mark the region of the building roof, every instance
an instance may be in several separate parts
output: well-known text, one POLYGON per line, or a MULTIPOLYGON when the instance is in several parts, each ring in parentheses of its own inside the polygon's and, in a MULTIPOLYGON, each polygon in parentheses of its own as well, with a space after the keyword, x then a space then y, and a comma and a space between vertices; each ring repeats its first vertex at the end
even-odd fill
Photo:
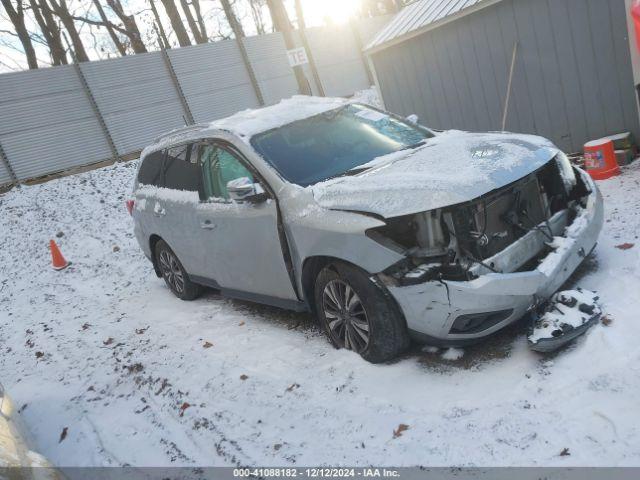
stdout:
POLYGON ((418 0, 400 11, 374 38, 366 47, 368 54, 383 49, 451 21, 485 7, 496 3, 501 0, 418 0))

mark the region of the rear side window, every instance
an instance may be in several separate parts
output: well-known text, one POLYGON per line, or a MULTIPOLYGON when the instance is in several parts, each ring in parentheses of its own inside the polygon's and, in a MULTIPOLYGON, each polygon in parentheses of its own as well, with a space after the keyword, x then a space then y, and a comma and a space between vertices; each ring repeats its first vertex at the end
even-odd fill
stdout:
POLYGON ((151 153, 145 157, 140 167, 138 178, 138 183, 145 185, 162 186, 163 181, 162 176, 163 162, 165 151, 159 151, 151 153))
POLYGON ((196 145, 189 144, 171 148, 167 150, 164 169, 164 187, 177 190, 198 192, 201 181, 201 169, 198 163, 198 157, 196 153, 196 145))

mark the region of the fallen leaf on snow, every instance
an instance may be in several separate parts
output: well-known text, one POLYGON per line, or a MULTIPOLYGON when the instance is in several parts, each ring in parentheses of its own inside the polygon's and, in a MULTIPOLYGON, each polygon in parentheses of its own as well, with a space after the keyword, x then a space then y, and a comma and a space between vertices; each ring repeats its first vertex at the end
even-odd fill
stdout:
POLYGON ((138 373, 144 370, 144 366, 140 363, 134 363, 136 364, 129 365, 125 367, 131 375, 133 373, 138 373))
POLYGON ((247 375, 243 374, 240 377, 240 379, 244 381, 245 380, 249 378, 247 375))
POLYGON ((244 326, 245 324, 245 322, 243 321, 239 323, 239 326, 244 326))
POLYGON ((634 247, 636 245, 632 243, 625 243, 621 244, 614 247, 621 250, 628 250, 634 247))
POLYGON ((559 455, 560 456, 569 456, 571 455, 569 449, 565 447, 566 448, 563 448, 559 455))
POLYGON ((114 340, 112 337, 109 337, 107 340, 103 341, 103 344, 106 346, 112 344, 114 340))
POLYGON ((184 402, 181 406, 179 416, 181 417, 185 416, 184 415, 185 410, 191 406, 188 402, 184 402))
POLYGON ((602 317, 601 322, 604 326, 610 326, 613 322, 613 321, 612 317, 606 315, 602 317))
POLYGON ((403 424, 399 424, 398 428, 397 429, 393 431, 393 438, 397 438, 403 435, 402 434, 402 433, 410 428, 409 425, 403 424))
POLYGON ((212 343, 208 341, 203 344, 203 348, 210 348, 214 345, 212 343))
POLYGON ((64 427, 60 435, 59 442, 60 443, 67 437, 68 431, 68 427, 64 427))

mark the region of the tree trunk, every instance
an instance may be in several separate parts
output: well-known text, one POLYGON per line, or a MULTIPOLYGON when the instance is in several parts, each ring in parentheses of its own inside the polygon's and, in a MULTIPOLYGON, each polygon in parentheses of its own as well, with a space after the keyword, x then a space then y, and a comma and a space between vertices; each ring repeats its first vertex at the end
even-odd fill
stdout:
POLYGON ((192 13, 186 0, 180 0, 180 3, 190 29, 195 39, 196 43, 201 44, 206 43, 206 38, 203 39, 199 27, 194 18, 192 13))
MULTIPOLYGON (((272 18, 272 22, 275 29, 283 34, 284 39, 287 50, 295 49, 296 45, 294 40, 290 21, 282 0, 267 0, 267 4, 272 18)), ((299 94, 309 95, 312 93, 310 89, 309 84, 305 76, 301 66, 293 67, 298 87, 299 94)))
POLYGON ((250 4, 252 17, 254 21, 258 35, 263 35, 266 33, 263 16, 262 15, 262 8, 264 4, 264 0, 250 0, 250 4))
POLYGON ((154 0, 149 0, 150 6, 155 19, 155 24, 154 26, 160 42, 160 47, 166 49, 170 49, 171 45, 168 40, 167 36, 162 23, 158 12, 155 5, 154 0))
POLYGON ((30 0, 30 5, 37 22, 48 45, 53 65, 66 65, 68 62, 65 49, 63 45, 60 30, 54 18, 51 10, 44 0, 40 0, 40 4, 35 0, 30 0))
POLYGON ((122 22, 125 30, 125 35, 129 38, 132 48, 136 54, 141 53, 147 53, 147 50, 142 38, 141 34, 134 16, 126 14, 121 4, 120 0, 107 0, 107 3, 122 22))
POLYGON ((325 96, 324 88, 322 84, 312 51, 306 35, 306 24, 301 0, 295 0, 295 7, 299 33, 308 57, 310 67, 320 96, 325 96))
POLYGON ((109 35, 117 49, 122 56, 127 56, 126 46, 121 42, 114 29, 111 23, 108 19, 100 3, 100 0, 92 0, 106 29, 109 35))
POLYGON ((229 0, 219 0, 222 6, 229 24, 233 32, 236 39, 244 38, 245 34, 242 26, 235 14, 229 0))
POLYGON ((17 5, 15 10, 10 0, 1 0, 4 7, 15 29, 17 35, 22 45, 27 61, 29 69, 37 69, 38 65, 35 50, 28 31, 26 27, 24 19, 23 0, 17 0, 17 5))
POLYGON ((75 55, 76 60, 79 62, 87 62, 89 59, 80 36, 75 26, 74 20, 68 8, 65 0, 49 0, 53 11, 60 19, 65 28, 69 34, 75 55))
POLYGON ((178 40, 178 42, 181 47, 190 46, 191 42, 188 34, 185 28, 179 13, 175 4, 173 0, 161 0, 162 3, 178 40))
POLYGON ((205 42, 208 42, 208 35, 206 25, 203 18, 201 11, 199 0, 192 0, 191 4, 192 4, 196 13, 196 17, 199 25, 201 35, 205 42))

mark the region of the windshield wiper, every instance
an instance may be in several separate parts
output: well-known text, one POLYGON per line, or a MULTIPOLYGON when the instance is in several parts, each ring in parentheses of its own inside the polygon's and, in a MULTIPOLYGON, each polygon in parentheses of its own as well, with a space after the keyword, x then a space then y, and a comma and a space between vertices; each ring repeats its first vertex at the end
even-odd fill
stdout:
POLYGON ((415 149, 420 147, 426 145, 427 141, 426 139, 415 144, 408 146, 405 147, 399 150, 399 151, 403 151, 415 149))

